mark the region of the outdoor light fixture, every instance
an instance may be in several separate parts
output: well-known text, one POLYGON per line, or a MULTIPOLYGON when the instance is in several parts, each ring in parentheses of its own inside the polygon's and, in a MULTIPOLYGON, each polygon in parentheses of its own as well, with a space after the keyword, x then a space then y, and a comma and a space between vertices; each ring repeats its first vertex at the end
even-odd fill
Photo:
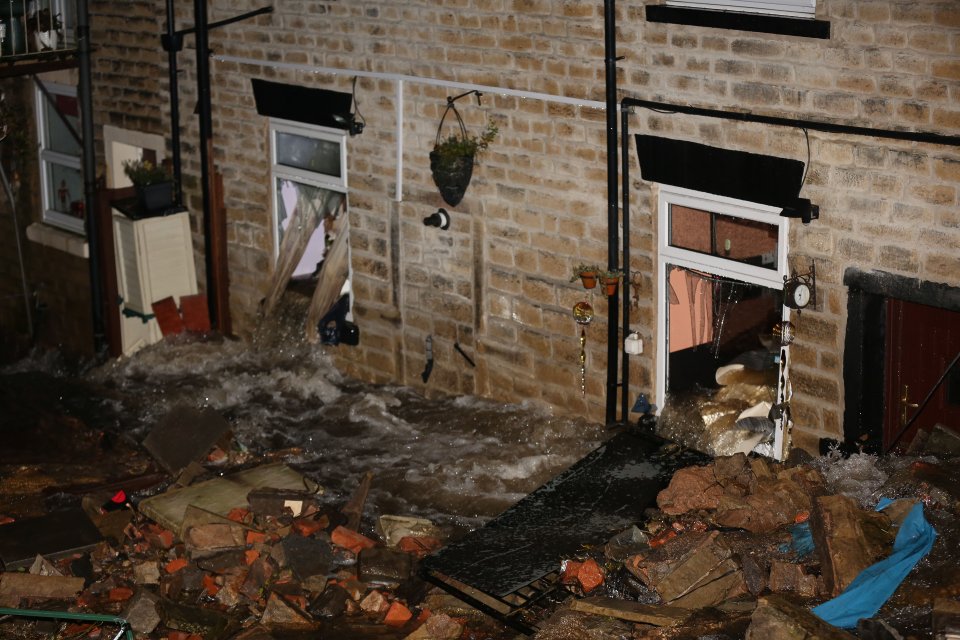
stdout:
POLYGON ((427 226, 439 227, 442 230, 447 230, 450 226, 450 217, 447 211, 443 208, 439 208, 436 212, 423 219, 423 224, 427 226))
POLYGON ((780 217, 796 218, 800 218, 803 224, 808 224, 815 219, 819 219, 819 206, 811 203, 810 199, 798 198, 794 205, 786 207, 780 213, 780 217))

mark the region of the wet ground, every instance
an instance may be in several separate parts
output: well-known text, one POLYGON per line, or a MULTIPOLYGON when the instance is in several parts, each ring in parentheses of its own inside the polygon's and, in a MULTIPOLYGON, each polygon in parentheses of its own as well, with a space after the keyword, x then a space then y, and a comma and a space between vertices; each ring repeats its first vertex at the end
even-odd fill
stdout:
MULTIPOLYGON (((361 529, 370 531, 381 514, 427 516, 454 538, 487 521, 606 441, 612 434, 600 426, 549 414, 535 407, 499 404, 467 396, 426 399, 407 387, 366 385, 340 376, 320 350, 298 346, 260 350, 231 340, 184 340, 153 346, 134 357, 78 372, 69 370, 51 353, 0 370, 0 516, 27 517, 74 505, 93 487, 125 486, 135 499, 163 490, 170 481, 140 445, 153 426, 175 407, 213 408, 229 422, 234 436, 227 466, 247 466, 270 460, 282 460, 325 486, 327 506, 342 507, 366 471, 375 473, 361 529)), ((922 560, 877 616, 908 637, 929 637, 932 604, 936 598, 960 599, 960 572, 955 550, 960 549, 960 464, 935 457, 831 457, 811 461, 825 478, 827 492, 847 494, 867 509, 881 496, 921 500, 938 537, 931 554, 922 560)), ((580 616, 541 634, 539 640, 570 638, 690 637, 741 638, 749 622, 749 611, 703 609, 682 628, 656 633, 620 623, 603 625, 580 616)), ((725 530, 740 557, 752 557, 758 566, 793 558, 783 547, 790 537, 782 531, 760 537, 725 530)), ((652 603, 659 598, 595 549, 587 550, 609 569, 608 580, 598 589, 608 596, 652 603)), ((669 530, 681 531, 673 553, 682 554, 684 536, 713 526, 702 513, 669 518, 652 511, 644 526, 652 534, 669 530)), ((401 638, 404 634, 366 621, 343 619, 325 625, 324 638, 401 638)), ((479 622, 469 627, 465 638, 495 640, 516 638, 515 632, 473 612, 479 622)), ((228 467, 207 463, 210 474, 224 473, 228 467)))
MULTIPOLYGON (((575 418, 557 417, 530 406, 500 404, 472 397, 446 397, 429 400, 407 387, 367 385, 341 377, 320 350, 300 347, 258 351, 242 343, 222 340, 202 341, 182 339, 152 346, 133 356, 77 375, 67 372, 52 353, 3 369, 0 396, 0 428, 7 439, 0 456, 0 464, 38 467, 35 472, 16 474, 51 491, 51 474, 59 473, 75 484, 95 482, 78 468, 89 467, 102 482, 154 471, 153 464, 139 445, 157 422, 175 407, 213 408, 230 422, 238 457, 282 459, 321 484, 330 503, 345 500, 366 471, 375 473, 366 511, 370 519, 384 513, 424 516, 461 530, 474 527, 495 515, 586 454, 610 435, 604 428, 575 418)), ((0 504, 0 511, 28 512, 36 507, 23 499, 17 509, 0 504)))

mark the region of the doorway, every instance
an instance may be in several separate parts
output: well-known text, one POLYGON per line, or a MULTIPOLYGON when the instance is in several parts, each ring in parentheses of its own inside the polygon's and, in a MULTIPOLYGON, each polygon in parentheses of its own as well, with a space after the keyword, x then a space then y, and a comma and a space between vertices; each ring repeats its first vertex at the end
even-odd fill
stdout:
MULTIPOLYGON (((866 272, 852 267, 845 270, 843 282, 848 288, 847 325, 844 346, 844 420, 843 439, 850 447, 870 453, 879 453, 907 447, 918 429, 928 430, 939 423, 960 429, 960 363, 948 374, 943 374, 960 349, 960 287, 910 278, 875 270, 866 272), (905 428, 929 393, 930 398, 912 426, 905 428), (934 389, 942 375, 944 380, 934 389)), ((821 451, 825 451, 835 442, 825 438, 821 443, 821 451)))
POLYGON ((905 449, 920 430, 930 432, 938 423, 960 429, 960 366, 955 366, 947 373, 947 368, 960 351, 960 312, 892 298, 887 304, 886 376, 885 409, 882 440, 884 451, 905 449))

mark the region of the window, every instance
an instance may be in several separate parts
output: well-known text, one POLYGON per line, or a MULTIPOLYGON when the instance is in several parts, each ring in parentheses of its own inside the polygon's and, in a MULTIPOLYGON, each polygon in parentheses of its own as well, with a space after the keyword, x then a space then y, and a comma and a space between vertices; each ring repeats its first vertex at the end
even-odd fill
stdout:
POLYGON ((282 240, 292 221, 301 216, 315 216, 318 223, 293 274, 294 278, 310 276, 316 272, 324 257, 329 240, 329 223, 343 206, 347 188, 345 131, 275 119, 270 119, 275 234, 274 255, 278 258, 282 240))
POLYGON ((665 5, 677 7, 707 9, 794 17, 801 18, 814 18, 816 10, 816 0, 667 0, 665 5))
POLYGON ((646 21, 750 32, 826 39, 830 38, 831 27, 829 20, 815 20, 816 0, 744 0, 740 1, 698 0, 667 0, 666 4, 645 4, 646 21))
POLYGON ((46 82, 36 89, 36 108, 39 145, 40 177, 42 193, 42 222, 80 234, 85 233, 84 188, 81 159, 82 153, 79 104, 75 87, 46 82))
MULTIPOLYGON (((774 325, 789 316, 782 303, 783 276, 787 274, 787 220, 779 215, 780 208, 660 184, 659 203, 658 278, 661 294, 657 308, 657 403, 661 408, 669 397, 670 403, 712 408, 703 414, 708 436, 714 439, 722 410, 730 409, 729 423, 732 427, 741 412, 765 401, 772 406, 784 400, 786 375, 786 350, 772 337, 774 325), (743 378, 756 386, 756 393, 737 407, 730 393, 718 390, 718 370, 730 370, 730 365, 744 369, 743 378), (716 422, 708 424, 707 415, 716 422)), ((771 447, 766 452, 778 457, 783 445, 782 427, 778 424, 771 447)), ((696 440, 690 445, 709 451, 696 440)))

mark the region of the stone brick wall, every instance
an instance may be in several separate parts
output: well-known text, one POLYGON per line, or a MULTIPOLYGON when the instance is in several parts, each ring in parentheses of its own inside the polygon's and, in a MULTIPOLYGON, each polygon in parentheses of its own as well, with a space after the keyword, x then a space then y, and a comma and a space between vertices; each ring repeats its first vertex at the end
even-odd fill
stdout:
MULTIPOLYGON (((606 364, 606 302, 567 280, 577 262, 605 262, 607 239, 605 113, 591 102, 604 99, 603 3, 568 0, 364 0, 312 2, 277 0, 274 13, 220 29, 210 36, 214 53, 253 61, 212 61, 215 158, 226 178, 232 311, 237 331, 250 335, 273 263, 267 122, 255 113, 250 78, 350 91, 350 69, 406 76, 401 98, 396 78, 358 78, 357 95, 367 131, 348 141, 352 265, 361 347, 335 349, 341 368, 365 379, 406 383, 430 393, 473 393, 509 401, 529 400, 602 421, 606 364), (575 98, 581 105, 487 92, 480 107, 470 99, 459 103, 468 126, 476 132, 491 117, 501 133, 477 167, 464 201, 454 208, 444 206, 430 179, 428 156, 446 97, 460 92, 410 77, 485 85, 575 98), (598 316, 587 329, 587 395, 579 394, 579 329, 569 313, 574 302, 589 298, 598 316), (402 100, 402 201, 396 200, 396 100, 402 100), (421 220, 441 206, 451 211, 452 227, 446 232, 424 227, 421 220), (432 335, 435 366, 428 384, 421 383, 425 337, 432 335), (348 70, 341 75, 290 68, 291 64, 348 70), (474 369, 455 350, 456 343, 476 362, 474 369)), ((820 0, 817 17, 831 22, 832 37, 825 40, 645 22, 643 3, 621 3, 617 10, 620 96, 884 128, 960 133, 960 6, 949 0, 875 2, 820 0)), ((821 219, 808 226, 792 225, 790 259, 798 269, 816 260, 821 304, 799 317, 793 357, 794 416, 799 432, 838 437, 842 427, 842 342, 846 324, 844 268, 876 269, 960 286, 959 154, 954 147, 809 132, 810 162, 802 195, 820 205, 821 219)), ((125 2, 122 18, 112 3, 94 2, 98 122, 126 122, 154 133, 166 133, 165 56, 143 33, 163 29, 162 2, 125 2)), ((647 343, 646 354, 632 359, 630 398, 653 391, 656 335, 656 188, 642 181, 631 154, 631 267, 640 286, 630 321, 647 343)), ((631 130, 807 161, 807 137, 796 129, 639 111, 631 116, 631 130)), ((185 166, 192 205, 197 203, 196 125, 192 116, 192 38, 181 55, 185 166)), ((213 21, 255 8, 255 3, 216 1, 209 12, 213 21)))

